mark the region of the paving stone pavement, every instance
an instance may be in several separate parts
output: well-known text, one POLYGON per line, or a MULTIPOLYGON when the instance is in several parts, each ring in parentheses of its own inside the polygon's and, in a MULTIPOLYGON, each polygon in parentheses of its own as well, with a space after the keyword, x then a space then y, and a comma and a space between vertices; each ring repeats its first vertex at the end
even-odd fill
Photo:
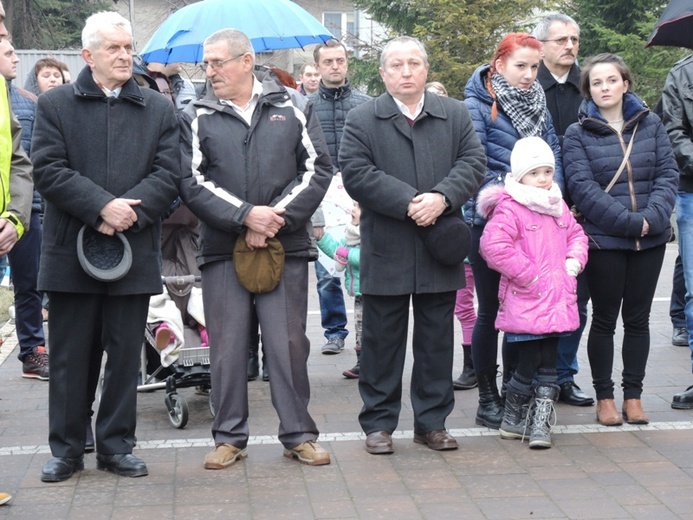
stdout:
MULTIPOLYGON (((652 346, 642 402, 652 421, 648 426, 601 427, 596 424, 594 407, 580 408, 559 404, 552 450, 530 451, 526 442, 500 440, 496 432, 474 425, 477 390, 455 392, 456 406, 446 425, 459 438, 460 450, 439 453, 413 443, 412 416, 408 393, 411 359, 407 362, 400 430, 395 433, 395 455, 374 457, 365 452, 357 417, 361 404, 356 382, 342 379, 341 372, 355 363, 353 344, 348 337, 346 351, 336 356, 320 355, 323 342, 316 291, 311 280, 308 323, 312 349, 309 365, 312 388, 311 411, 322 433, 320 440, 332 457, 332 465, 312 468, 284 458, 276 436, 278 421, 270 402, 268 382, 249 382, 251 440, 248 459, 220 472, 202 469, 202 458, 212 445, 210 434, 212 420, 206 398, 187 388, 180 391, 189 401, 190 419, 185 429, 175 429, 169 424, 161 390, 139 394, 136 454, 147 462, 150 476, 131 480, 96 470, 94 454, 85 456, 85 470, 66 482, 44 485, 39 478, 42 465, 50 458, 47 442, 47 383, 22 379, 12 324, 4 326, 5 343, 0 348, 0 490, 13 494, 13 500, 0 508, 0 518, 99 519, 335 519, 649 519, 693 519, 693 411, 676 411, 669 408, 672 395, 691 384, 690 350, 670 344, 669 299, 676 244, 669 245, 652 312, 652 346)), ((584 337, 579 356, 582 368, 576 382, 592 395, 584 337)), ((461 348, 455 352, 455 377, 462 366, 461 348)), ((621 361, 617 354, 615 376, 621 371, 621 361)))

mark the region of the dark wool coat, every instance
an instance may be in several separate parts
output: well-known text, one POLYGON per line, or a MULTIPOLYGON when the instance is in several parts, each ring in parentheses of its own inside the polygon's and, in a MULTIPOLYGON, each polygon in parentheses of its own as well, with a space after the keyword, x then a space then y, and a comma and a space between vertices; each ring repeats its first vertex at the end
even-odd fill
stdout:
POLYGON ((407 215, 408 205, 417 194, 432 191, 442 193, 451 203, 447 212, 457 212, 476 190, 484 174, 485 158, 469 114, 462 102, 426 92, 422 112, 411 128, 390 94, 386 93, 351 110, 347 117, 339 155, 344 184, 349 195, 361 204, 361 290, 362 294, 395 295, 452 291, 464 286, 464 265, 447 266, 436 261, 427 250, 415 223, 407 215))
MULTIPOLYGON (((485 85, 486 78, 490 65, 482 65, 477 69, 469 80, 465 88, 465 102, 469 110, 478 135, 487 157, 487 165, 484 179, 480 187, 480 190, 490 183, 503 183, 506 173, 511 170, 510 165, 510 158, 512 150, 520 135, 514 127, 509 117, 498 106, 498 118, 494 121, 491 117, 491 112, 493 100, 485 85)), ((560 145, 552 124, 550 113, 547 113, 543 131, 540 137, 546 141, 553 150, 555 158, 555 167, 554 180, 564 192, 564 184, 560 145)), ((465 219, 475 225, 483 226, 486 222, 476 211, 476 198, 465 207, 465 219)))
POLYGON ((580 69, 576 63, 570 69, 566 82, 562 84, 558 83, 543 62, 539 66, 536 80, 540 83, 545 93, 547 107, 551 115, 554 128, 560 143, 562 144, 563 135, 569 126, 578 121, 578 111, 581 104, 584 99, 580 91, 580 69))
POLYGON ((167 210, 177 194, 180 175, 179 154, 179 132, 173 105, 162 95, 152 90, 139 87, 132 78, 123 86, 119 98, 107 98, 94 81, 90 69, 86 66, 74 83, 53 89, 39 96, 32 146, 35 185, 46 201, 39 282, 39 290, 84 293, 103 293, 115 295, 162 293, 160 242, 160 217, 167 210), (98 212, 113 198, 141 199, 141 204, 133 207, 139 219, 125 234, 132 248, 133 262, 129 273, 119 281, 107 283, 98 282, 84 273, 78 261, 76 250, 76 235, 84 223, 96 228, 102 222, 98 212))
POLYGON ((588 236, 590 249, 638 250, 650 248, 666 243, 671 237, 670 217, 675 203, 678 186, 678 171, 670 141, 659 117, 651 113, 635 94, 627 93, 624 97, 623 107, 624 125, 621 134, 608 125, 593 101, 585 101, 580 108, 579 122, 570 126, 565 135, 563 147, 568 194, 584 217, 579 220, 588 236), (637 123, 638 126, 628 164, 608 194, 604 191, 619 168, 637 123), (640 238, 644 218, 649 224, 649 234, 640 238))

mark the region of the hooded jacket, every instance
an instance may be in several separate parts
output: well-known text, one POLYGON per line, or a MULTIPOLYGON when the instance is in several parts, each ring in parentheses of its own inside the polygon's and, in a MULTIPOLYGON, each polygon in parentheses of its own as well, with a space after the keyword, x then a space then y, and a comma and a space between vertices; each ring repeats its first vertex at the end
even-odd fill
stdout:
POLYGON ((570 126, 565 135, 563 147, 568 194, 582 215, 580 222, 589 238, 590 249, 643 250, 666 243, 671 237, 670 217, 675 203, 678 184, 678 171, 670 140, 659 118, 651 112, 635 94, 627 92, 623 100, 624 127, 620 133, 613 129, 601 115, 594 101, 584 101, 580 108, 579 122, 570 126), (604 191, 619 168, 628 144, 637 125, 635 139, 627 165, 610 191, 604 191), (649 224, 649 233, 641 238, 644 218, 649 224))
MULTIPOLYGON (((478 193, 477 205, 479 213, 489 219, 484 229, 480 243, 480 252, 490 267, 501 274, 498 292, 499 308, 495 324, 496 328, 505 332, 538 335, 560 333, 576 330, 580 324, 577 306, 577 278, 568 274, 565 264, 566 258, 575 258, 584 270, 587 260, 587 238, 560 195, 559 189, 553 196, 551 206, 563 208, 558 216, 533 211, 513 198, 502 185, 492 185, 478 193)), ((540 189, 514 183, 527 194, 530 201, 540 189)))
MULTIPOLYGON (((512 124, 510 118, 503 113, 502 109, 498 105, 498 117, 494 122, 491 118, 491 112, 493 100, 485 85, 486 77, 491 66, 487 64, 478 67, 467 83, 465 89, 465 102, 470 112, 475 129, 487 156, 487 164, 485 177, 479 189, 483 188, 490 183, 502 184, 506 173, 511 170, 510 165, 510 155, 515 144, 521 137, 512 124)), ((555 167, 554 180, 563 191, 564 187, 563 172, 559 142, 553 127, 550 114, 547 110, 547 115, 541 137, 547 142, 554 152, 555 158, 555 167)), ((479 216, 476 210, 476 197, 464 207, 465 217, 469 224, 483 226, 486 221, 479 216)))
POLYGON ((229 106, 221 103, 210 87, 204 99, 192 101, 180 116, 183 179, 180 192, 183 200, 202 222, 200 265, 219 260, 230 260, 238 235, 246 229, 243 223, 249 211, 257 204, 283 208, 287 211, 282 215, 286 223, 275 237, 282 243, 286 256, 314 259, 318 257, 309 232, 310 218, 322 200, 332 178, 332 171, 329 156, 318 120, 306 98, 294 90, 283 86, 269 70, 263 67, 256 67, 254 72, 263 89, 249 125, 229 106))

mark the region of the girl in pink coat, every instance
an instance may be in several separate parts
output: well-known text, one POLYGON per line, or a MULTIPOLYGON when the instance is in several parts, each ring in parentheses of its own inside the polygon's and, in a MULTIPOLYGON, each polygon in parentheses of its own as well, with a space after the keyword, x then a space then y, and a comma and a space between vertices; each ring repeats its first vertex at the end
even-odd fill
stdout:
POLYGON ((500 429, 500 436, 506 439, 523 438, 529 428, 530 448, 551 448, 551 415, 555 414, 553 403, 558 395, 556 360, 559 336, 579 328, 579 317, 577 307, 577 276, 586 265, 588 248, 586 236, 565 203, 558 185, 553 181, 555 158, 550 146, 538 136, 517 140, 511 155, 511 172, 506 176, 504 185, 493 185, 478 195, 477 208, 488 221, 480 241, 480 252, 490 267, 501 274, 498 297, 500 305, 495 324, 497 329, 504 331, 508 342, 516 342, 520 361, 507 387, 504 415, 500 429))

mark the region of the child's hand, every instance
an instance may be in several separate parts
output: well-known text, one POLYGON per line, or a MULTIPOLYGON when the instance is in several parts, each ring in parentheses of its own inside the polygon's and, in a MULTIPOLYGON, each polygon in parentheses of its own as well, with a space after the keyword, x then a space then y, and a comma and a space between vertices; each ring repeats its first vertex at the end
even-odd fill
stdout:
POLYGON ((577 259, 571 258, 566 258, 565 263, 567 273, 571 276, 577 277, 580 272, 582 267, 577 259))
POLYGON ((344 270, 348 264, 348 248, 344 247, 345 246, 341 246, 337 248, 335 253, 334 258, 336 264, 335 269, 340 272, 344 270))

